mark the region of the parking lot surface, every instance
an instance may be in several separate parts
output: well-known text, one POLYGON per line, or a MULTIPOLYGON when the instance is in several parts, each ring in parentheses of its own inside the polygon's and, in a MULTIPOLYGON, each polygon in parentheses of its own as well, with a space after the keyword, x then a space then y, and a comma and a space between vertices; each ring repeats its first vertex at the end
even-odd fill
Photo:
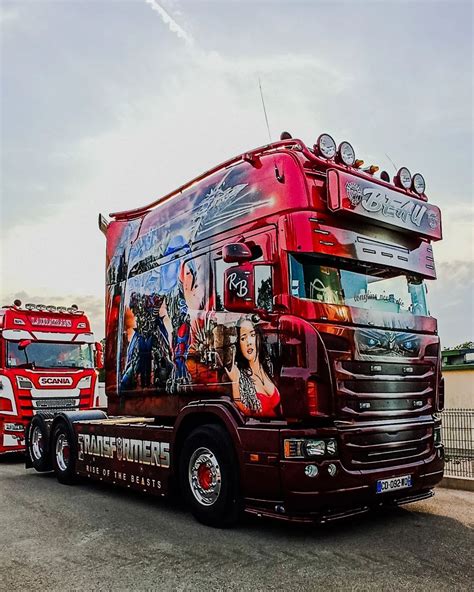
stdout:
POLYGON ((85 483, 70 487, 58 484, 53 476, 27 471, 19 458, 0 459, 0 589, 9 591, 46 590, 119 590, 196 591, 233 590, 237 591, 288 590, 299 592, 306 590, 466 590, 474 588, 473 553, 474 493, 438 488, 435 498, 398 509, 375 513, 323 527, 302 527, 248 518, 232 530, 217 530, 200 525, 176 502, 148 497, 98 484, 85 483))

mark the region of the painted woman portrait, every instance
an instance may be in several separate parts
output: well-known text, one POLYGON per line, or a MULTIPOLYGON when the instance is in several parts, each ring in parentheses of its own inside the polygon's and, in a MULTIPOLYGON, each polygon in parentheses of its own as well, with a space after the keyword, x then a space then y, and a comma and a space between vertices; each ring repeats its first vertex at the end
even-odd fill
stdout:
POLYGON ((280 395, 272 379, 272 373, 270 359, 263 342, 263 337, 257 324, 253 321, 251 315, 240 318, 236 326, 237 334, 237 341, 233 350, 232 363, 230 369, 224 367, 226 373, 232 384, 232 396, 236 405, 245 415, 271 418, 280 416, 280 395))

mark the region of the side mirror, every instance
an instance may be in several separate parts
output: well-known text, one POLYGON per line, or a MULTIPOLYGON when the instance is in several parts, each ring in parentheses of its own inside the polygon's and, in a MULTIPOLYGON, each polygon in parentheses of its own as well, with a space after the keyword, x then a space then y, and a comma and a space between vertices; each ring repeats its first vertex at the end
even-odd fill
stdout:
POLYGON ((19 341, 18 348, 19 350, 23 350, 27 347, 32 343, 32 341, 27 339, 26 339, 19 341))
POLYGON ((97 370, 101 370, 104 366, 103 347, 101 343, 96 341, 95 346, 95 366, 97 370))
POLYGON ((231 267, 225 270, 224 275, 224 306, 226 310, 240 312, 254 312, 255 308, 254 297, 255 293, 254 274, 253 266, 249 263, 244 263, 243 265, 231 267))
POLYGON ((227 263, 241 263, 250 261, 253 257, 252 251, 248 245, 244 243, 231 243, 224 246, 222 252, 223 261, 227 263))

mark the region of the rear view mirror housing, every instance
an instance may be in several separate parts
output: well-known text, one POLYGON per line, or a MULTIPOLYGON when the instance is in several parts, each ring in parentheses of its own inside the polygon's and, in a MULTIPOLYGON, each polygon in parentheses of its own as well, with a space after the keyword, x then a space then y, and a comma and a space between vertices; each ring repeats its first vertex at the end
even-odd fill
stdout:
POLYGON ((227 263, 242 263, 250 261, 253 257, 253 253, 248 245, 244 243, 231 243, 224 246, 222 252, 223 261, 227 263))

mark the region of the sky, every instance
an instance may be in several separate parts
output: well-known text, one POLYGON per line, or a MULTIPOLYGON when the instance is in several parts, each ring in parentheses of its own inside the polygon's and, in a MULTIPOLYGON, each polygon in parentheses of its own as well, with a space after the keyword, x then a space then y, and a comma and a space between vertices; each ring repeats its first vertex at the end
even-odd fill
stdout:
POLYGON ((18 296, 23 302, 78 305, 88 313, 98 339, 104 336, 104 292, 105 240, 98 228, 97 215, 143 206, 228 158, 270 141, 258 87, 261 80, 272 141, 285 129, 311 146, 321 132, 329 132, 337 141, 350 140, 360 158, 392 173, 402 165, 425 176, 429 200, 442 208, 444 240, 434 245, 439 280, 428 284, 431 313, 438 318, 442 346, 451 346, 474 339, 473 302, 474 267, 473 128, 473 5, 471 1, 403 0, 342 1, 256 0, 182 1, 160 0, 0 0, 0 41, 1 93, 0 142, 1 170, 0 305, 9 304, 18 296))

